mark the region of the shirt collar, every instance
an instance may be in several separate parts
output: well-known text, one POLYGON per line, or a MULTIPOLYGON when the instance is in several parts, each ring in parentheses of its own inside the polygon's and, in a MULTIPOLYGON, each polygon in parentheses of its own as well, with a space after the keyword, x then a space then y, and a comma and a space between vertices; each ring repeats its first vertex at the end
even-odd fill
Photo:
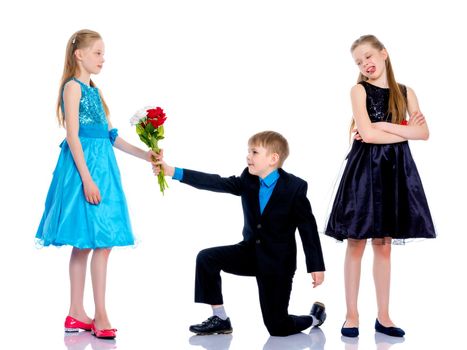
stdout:
POLYGON ((269 174, 263 179, 260 178, 260 184, 265 186, 267 187, 271 187, 278 179, 280 175, 279 176, 279 171, 276 169, 269 174))

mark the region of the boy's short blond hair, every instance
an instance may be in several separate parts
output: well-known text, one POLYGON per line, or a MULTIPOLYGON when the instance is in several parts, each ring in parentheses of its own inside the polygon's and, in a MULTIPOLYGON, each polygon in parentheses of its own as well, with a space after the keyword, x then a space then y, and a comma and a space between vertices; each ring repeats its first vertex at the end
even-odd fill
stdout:
POLYGON ((248 146, 259 146, 263 147, 270 153, 277 153, 279 156, 279 167, 283 167, 282 166, 289 154, 289 148, 287 140, 280 133, 272 131, 264 131, 256 134, 250 137, 248 141, 248 146))

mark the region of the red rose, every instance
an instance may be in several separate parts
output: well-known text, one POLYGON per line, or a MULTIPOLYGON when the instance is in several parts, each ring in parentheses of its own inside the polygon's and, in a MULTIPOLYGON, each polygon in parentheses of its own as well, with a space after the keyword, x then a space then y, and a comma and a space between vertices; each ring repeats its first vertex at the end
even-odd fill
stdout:
POLYGON ((406 121, 405 119, 401 121, 400 125, 408 125, 407 119, 406 121))
POLYGON ((147 112, 147 117, 151 119, 155 119, 159 117, 165 117, 165 113, 164 113, 162 108, 158 107, 157 107, 153 109, 148 109, 147 112))
POLYGON ((163 125, 166 119, 166 117, 160 117, 156 119, 150 119, 149 117, 147 121, 152 124, 155 129, 156 129, 160 126, 163 125))
POLYGON ((148 109, 147 112, 147 122, 152 124, 155 129, 164 124, 165 120, 167 119, 165 114, 162 108, 158 107, 154 108, 156 109, 148 109))

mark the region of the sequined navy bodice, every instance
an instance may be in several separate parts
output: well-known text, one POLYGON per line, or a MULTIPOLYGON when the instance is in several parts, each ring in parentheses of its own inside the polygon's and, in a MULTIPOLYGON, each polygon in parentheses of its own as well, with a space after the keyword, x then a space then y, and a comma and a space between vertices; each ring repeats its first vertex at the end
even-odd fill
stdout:
MULTIPOLYGON (((98 89, 87 85, 75 78, 71 79, 75 81, 81 86, 81 97, 79 107, 79 122, 80 126, 102 125, 106 125, 108 124, 99 93, 98 89)), ((64 110, 62 102, 62 110, 64 110)))
MULTIPOLYGON (((366 105, 369 116, 371 122, 379 122, 383 121, 387 122, 391 122, 391 114, 388 113, 389 107, 389 88, 382 88, 371 84, 365 81, 358 82, 365 88, 366 94, 366 105)), ((407 89, 403 84, 398 84, 405 98, 407 98, 407 89)))
POLYGON ((391 117, 388 113, 389 93, 389 88, 381 88, 371 84, 365 81, 358 82, 365 88, 366 94, 366 105, 370 120, 372 122, 391 121, 391 117))

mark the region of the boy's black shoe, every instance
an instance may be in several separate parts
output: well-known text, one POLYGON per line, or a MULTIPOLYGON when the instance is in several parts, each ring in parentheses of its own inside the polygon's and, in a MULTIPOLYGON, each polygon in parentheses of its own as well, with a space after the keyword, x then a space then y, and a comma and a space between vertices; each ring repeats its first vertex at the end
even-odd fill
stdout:
POLYGON ((199 335, 223 334, 227 334, 232 333, 233 330, 231 324, 230 319, 223 320, 217 316, 211 316, 205 321, 200 324, 193 325, 189 327, 190 331, 199 335))
POLYGON ((314 316, 319 322, 315 327, 317 327, 321 326, 324 322, 326 318, 325 306, 323 303, 319 302, 315 302, 312 307, 311 312, 310 310, 310 315, 314 316))

